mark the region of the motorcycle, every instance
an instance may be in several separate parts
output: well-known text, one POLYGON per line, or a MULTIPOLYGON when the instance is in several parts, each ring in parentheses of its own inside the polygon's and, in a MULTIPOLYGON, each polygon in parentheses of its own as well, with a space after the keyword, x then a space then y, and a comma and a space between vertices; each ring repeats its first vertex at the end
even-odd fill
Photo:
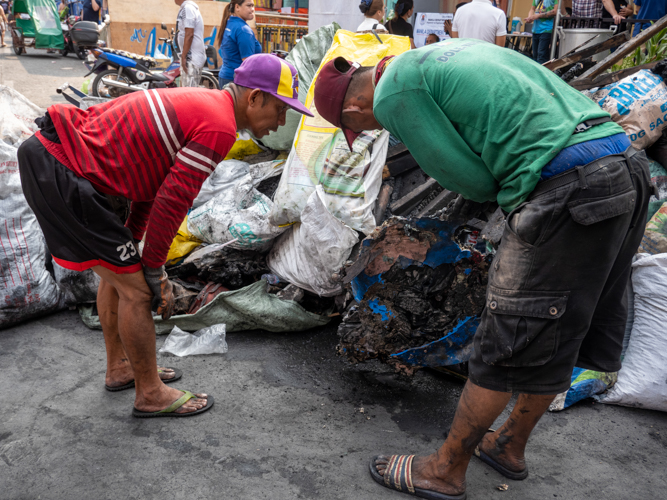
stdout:
MULTIPOLYGON (((99 43, 99 28, 96 23, 88 21, 81 21, 81 16, 70 15, 65 20, 65 22, 61 22, 61 26, 63 33, 65 47, 62 51, 63 57, 67 56, 70 52, 76 54, 79 59, 85 60, 88 50, 98 47, 99 43)), ((109 24, 108 15, 105 20, 105 24, 109 24)))
MULTIPOLYGON (((170 65, 162 72, 154 72, 150 69, 157 67, 157 60, 153 58, 110 48, 100 47, 91 50, 85 64, 89 71, 86 77, 93 73, 97 74, 92 84, 92 94, 96 97, 115 98, 132 92, 158 88, 178 87, 176 79, 180 76, 180 62, 174 49, 174 30, 172 30, 169 38, 159 38, 172 48, 174 57, 170 65)), ((208 70, 203 70, 199 86, 211 89, 218 89, 217 77, 208 70)), ((162 28, 168 30, 163 23, 162 28)))

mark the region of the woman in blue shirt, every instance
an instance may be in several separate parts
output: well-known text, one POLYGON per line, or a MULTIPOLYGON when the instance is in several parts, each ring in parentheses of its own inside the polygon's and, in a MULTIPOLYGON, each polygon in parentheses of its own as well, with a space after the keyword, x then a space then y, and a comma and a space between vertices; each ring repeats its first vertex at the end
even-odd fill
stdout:
POLYGON ((253 0, 232 0, 225 8, 220 28, 216 37, 216 46, 221 48, 223 63, 218 75, 220 89, 234 80, 234 70, 240 66, 243 60, 250 56, 262 52, 261 46, 251 29, 246 22, 254 18, 254 5, 253 0))

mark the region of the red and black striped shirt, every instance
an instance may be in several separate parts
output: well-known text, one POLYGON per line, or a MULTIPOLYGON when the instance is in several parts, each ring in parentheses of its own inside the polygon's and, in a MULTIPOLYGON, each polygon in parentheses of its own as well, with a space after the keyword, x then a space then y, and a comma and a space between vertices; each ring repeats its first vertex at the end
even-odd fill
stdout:
POLYGON ((88 180, 102 193, 123 196, 132 200, 130 216, 126 224, 136 240, 146 235, 142 261, 148 267, 159 267, 164 263, 173 238, 203 183, 228 153, 236 140, 236 126, 232 96, 224 91, 189 88, 140 91, 84 110, 65 104, 52 105, 48 110, 62 144, 55 144, 37 135, 48 151, 77 175, 88 180))

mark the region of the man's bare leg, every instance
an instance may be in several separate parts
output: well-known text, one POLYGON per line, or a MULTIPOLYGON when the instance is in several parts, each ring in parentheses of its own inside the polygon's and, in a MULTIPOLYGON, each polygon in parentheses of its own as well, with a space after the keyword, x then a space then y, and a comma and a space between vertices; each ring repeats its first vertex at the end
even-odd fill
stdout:
MULTIPOLYGON (((100 320, 103 331, 107 356, 107 367, 105 383, 108 387, 120 387, 134 380, 134 374, 118 331, 118 294, 115 288, 102 278, 98 288, 97 301, 100 320)), ((161 368, 160 379, 167 380, 174 377, 175 373, 172 369, 161 368)))
POLYGON ((542 396, 521 394, 508 419, 495 433, 486 433, 479 445, 481 450, 501 465, 514 472, 521 472, 526 468, 525 459, 525 448, 530 434, 555 397, 555 395, 542 396))
MULTIPOLYGON (((103 288, 103 303, 98 303, 98 313, 113 325, 113 315, 110 308, 117 304, 116 324, 121 346, 125 349, 120 349, 113 335, 113 330, 109 331, 111 351, 106 351, 114 358, 107 361, 107 365, 113 367, 121 365, 125 353, 133 371, 136 386, 135 409, 146 412, 159 411, 169 406, 183 395, 181 391, 168 387, 161 381, 157 370, 155 332, 150 306, 151 306, 152 294, 145 281, 142 271, 130 274, 116 274, 109 270, 100 266, 96 266, 92 269, 109 285, 116 290, 117 302, 113 301, 115 297, 103 288)), ((179 413, 191 412, 206 406, 206 394, 196 394, 199 398, 190 400, 175 412, 179 413)), ((105 332, 105 344, 107 343, 105 332)))
MULTIPOLYGON (((476 446, 485 435, 488 429, 506 406, 511 397, 511 393, 496 392, 479 387, 468 381, 465 386, 456 411, 448 437, 440 449, 434 454, 423 457, 415 457, 412 466, 412 479, 415 487, 453 495, 462 493, 466 488, 465 477, 468 464, 476 446)), ((548 406, 544 406, 544 396, 526 396, 521 408, 534 418, 536 414, 542 415, 548 406)), ((528 430, 516 431, 516 426, 524 424, 521 418, 513 424, 517 435, 526 436, 525 441, 539 418, 539 416, 528 430)), ((378 473, 384 474, 389 457, 379 457, 376 462, 378 473)))

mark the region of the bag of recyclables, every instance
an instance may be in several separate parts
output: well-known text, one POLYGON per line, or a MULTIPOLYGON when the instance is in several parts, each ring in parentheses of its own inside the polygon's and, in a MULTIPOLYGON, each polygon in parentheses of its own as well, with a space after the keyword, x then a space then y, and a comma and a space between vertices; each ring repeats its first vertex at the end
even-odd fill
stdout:
POLYGON ((659 139, 667 121, 667 87, 661 77, 648 70, 642 70, 615 83, 586 94, 606 111, 610 113, 613 121, 621 125, 635 148, 641 150, 650 146, 659 139))
MULTIPOLYGON (((269 220, 273 225, 282 226, 300 221, 301 214, 316 186, 321 185, 324 191, 324 203, 331 214, 353 229, 369 234, 376 226, 372 210, 382 183, 382 172, 387 155, 389 133, 385 131, 367 131, 356 139, 350 152, 341 130, 324 120, 318 113, 314 105, 314 85, 311 84, 304 104, 316 116, 312 117, 302 116, 280 183, 274 197, 274 203, 269 220)), ((321 66, 339 56, 360 62, 363 66, 372 66, 388 55, 397 55, 410 49, 409 38, 379 33, 383 43, 379 43, 372 33, 356 34, 340 29, 334 37, 333 44, 322 60, 321 66)))

